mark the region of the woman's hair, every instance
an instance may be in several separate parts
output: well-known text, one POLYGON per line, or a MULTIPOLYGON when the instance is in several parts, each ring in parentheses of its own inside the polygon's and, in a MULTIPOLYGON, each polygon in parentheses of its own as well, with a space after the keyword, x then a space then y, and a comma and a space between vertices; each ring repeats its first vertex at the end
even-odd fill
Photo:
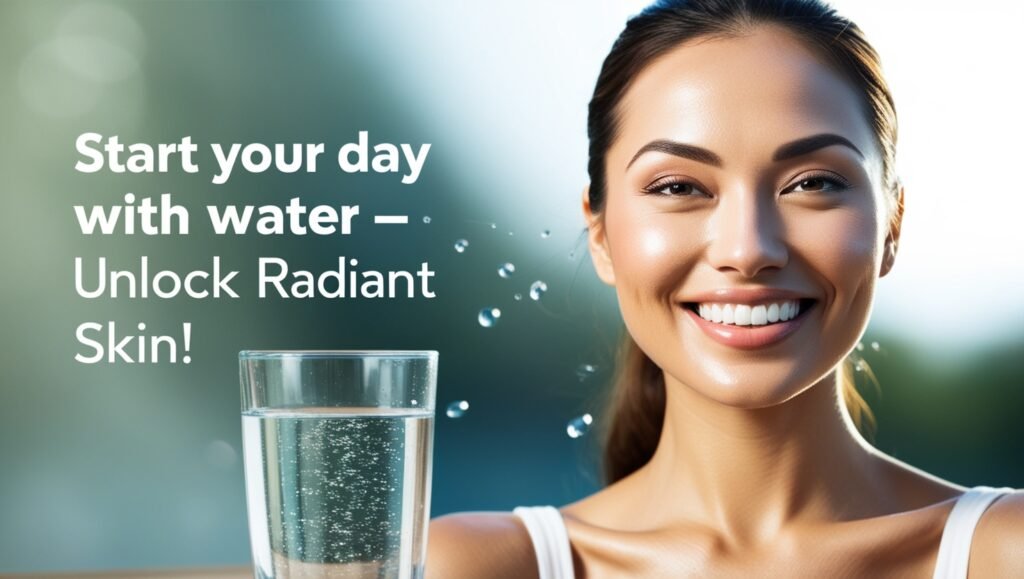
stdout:
MULTIPOLYGON (((882 177, 891 228, 898 227, 896 204, 900 202, 894 164, 897 128, 893 99, 882 75, 879 57, 856 25, 820 0, 658 0, 629 20, 604 60, 589 107, 588 125, 589 147, 589 201, 592 212, 602 211, 606 195, 606 154, 617 135, 622 113, 617 107, 636 76, 656 58, 687 41, 700 37, 726 38, 742 36, 763 25, 773 25, 790 32, 846 79, 860 96, 864 115, 871 126, 883 160, 882 177)), ((603 462, 604 478, 609 485, 642 467, 654 454, 663 425, 666 399, 663 371, 625 334, 617 365, 617 375, 605 414, 606 434, 603 462)), ((848 361, 841 366, 840 379, 844 402, 854 422, 860 425, 864 417, 872 421, 871 412, 855 388, 848 361)))

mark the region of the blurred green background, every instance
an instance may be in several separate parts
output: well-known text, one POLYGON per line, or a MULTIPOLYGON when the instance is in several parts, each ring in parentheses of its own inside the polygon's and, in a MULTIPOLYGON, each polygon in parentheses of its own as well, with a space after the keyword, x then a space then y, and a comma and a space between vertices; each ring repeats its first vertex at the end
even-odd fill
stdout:
MULTIPOLYGON (((0 445, 0 572, 172 567, 245 564, 249 555, 241 463, 237 352, 242 349, 439 349, 439 407, 464 398, 471 408, 462 419, 437 418, 432 513, 569 502, 598 488, 595 438, 565 436, 566 421, 588 411, 600 422, 599 404, 621 328, 614 293, 597 282, 586 254, 577 200, 585 180, 585 106, 602 57, 635 3, 568 3, 554 7, 506 2, 481 6, 452 2, 123 2, 9 1, 0 3, 0 170, 4 207, 0 214, 2 303, 0 445), (372 142, 433 144, 420 181, 407 187, 392 175, 344 175, 326 154, 318 174, 235 174, 225 186, 212 185, 209 142, 325 142, 328 152, 355 138, 367 129, 372 142), (255 294, 256 257, 282 256, 295 268, 320 270, 335 266, 339 255, 358 258, 365 268, 414 270, 427 260, 436 272, 434 300, 257 300, 255 294), (204 269, 217 254, 228 268, 241 270, 238 300, 84 299, 74 293, 73 258, 106 256, 114 267, 132 267, 143 254, 159 269, 204 269), (283 204, 297 195, 307 204, 360 204, 364 214, 409 214, 408 226, 378 226, 358 221, 351 236, 216 237, 205 224, 205 204, 283 204), (77 364, 75 329, 82 321, 109 321, 174 333, 183 321, 193 322, 191 365, 77 364), (185 134, 201 145, 199 174, 76 174, 74 139, 87 130, 120 137, 123 142, 176 142, 185 134), (139 198, 169 193, 193 213, 190 236, 84 236, 79 233, 71 206, 116 203, 130 190, 139 198), (503 315, 492 329, 476 323, 482 307, 499 307, 503 315), (526 297, 533 280, 544 280, 550 289, 539 302, 526 297), (517 268, 509 280, 496 274, 506 260, 517 268), (579 365, 593 364, 597 372, 580 379, 579 365), (452 249, 460 237, 470 242, 464 254, 452 249)), ((1024 447, 1021 310, 1014 305, 1003 319, 954 318, 938 343, 933 330, 885 320, 929 317, 904 290, 943 294, 942 286, 916 287, 896 275, 896 293, 882 280, 879 309, 862 351, 882 384, 881 395, 863 388, 879 422, 877 445, 897 457, 957 483, 1024 486, 1024 447), (959 343, 955 327, 970 324, 970 337, 959 343)), ((1002 288, 1019 288, 1019 278, 1007 277, 1002 288)), ((896 270, 916 268, 910 256, 896 270)))

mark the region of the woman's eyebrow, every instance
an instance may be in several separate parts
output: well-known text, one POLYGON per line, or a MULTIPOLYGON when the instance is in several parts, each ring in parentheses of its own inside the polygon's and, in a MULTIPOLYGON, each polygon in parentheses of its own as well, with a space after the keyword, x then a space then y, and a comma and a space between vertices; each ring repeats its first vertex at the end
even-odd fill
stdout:
POLYGON ((771 159, 775 162, 801 156, 822 148, 834 145, 840 145, 845 146, 851 149, 855 152, 863 159, 864 155, 851 141, 837 134, 829 133, 823 133, 795 140, 779 147, 771 159))
POLYGON ((718 155, 707 149, 700 147, 669 140, 659 139, 650 142, 641 147, 627 165, 626 170, 643 154, 652 151, 665 153, 671 155, 686 158, 716 167, 721 167, 722 161, 718 155))
MULTIPOLYGON (((851 141, 837 134, 831 133, 823 133, 791 141, 781 146, 776 150, 772 158, 773 162, 785 160, 807 154, 822 148, 834 145, 846 146, 863 158, 863 154, 851 141)), ((650 142, 641 147, 627 165, 627 169, 643 154, 651 151, 660 152, 689 159, 716 167, 722 167, 722 158, 710 150, 701 147, 664 139, 659 139, 650 142)))

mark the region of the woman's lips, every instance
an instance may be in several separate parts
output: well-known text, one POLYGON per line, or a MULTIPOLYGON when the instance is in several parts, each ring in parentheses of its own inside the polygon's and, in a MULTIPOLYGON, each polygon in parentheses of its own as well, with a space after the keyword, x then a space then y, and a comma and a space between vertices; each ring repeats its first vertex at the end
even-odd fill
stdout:
POLYGON ((751 350, 765 347, 778 343, 797 330, 817 304, 817 300, 801 300, 800 311, 796 318, 786 321, 757 326, 742 326, 712 322, 701 317, 697 312, 692 309, 693 304, 680 304, 683 310, 698 327, 708 336, 721 344, 739 349, 751 350))

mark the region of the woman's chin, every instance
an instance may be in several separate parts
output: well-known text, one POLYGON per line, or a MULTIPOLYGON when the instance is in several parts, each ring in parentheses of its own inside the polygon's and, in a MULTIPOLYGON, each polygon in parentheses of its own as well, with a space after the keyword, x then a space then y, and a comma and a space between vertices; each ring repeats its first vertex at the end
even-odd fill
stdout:
POLYGON ((673 384, 673 380, 668 380, 667 387, 687 388, 704 398, 722 405, 742 409, 759 409, 780 405, 793 399, 808 390, 820 381, 795 379, 791 376, 768 379, 763 371, 758 375, 724 375, 716 376, 721 379, 708 383, 706 374, 703 380, 673 384))
POLYGON ((796 389, 781 389, 777 390, 771 389, 742 388, 729 390, 725 389, 718 389, 704 395, 722 405, 740 409, 747 409, 751 410, 767 408, 780 405, 798 396, 804 390, 796 389))

